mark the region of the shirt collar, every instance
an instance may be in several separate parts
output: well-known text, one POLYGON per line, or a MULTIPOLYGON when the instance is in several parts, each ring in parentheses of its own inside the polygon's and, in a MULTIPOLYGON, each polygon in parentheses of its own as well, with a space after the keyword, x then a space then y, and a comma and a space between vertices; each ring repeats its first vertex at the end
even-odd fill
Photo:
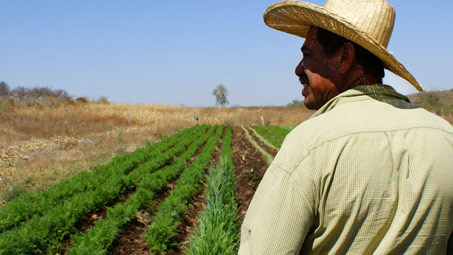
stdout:
POLYGON ((406 96, 400 94, 394 90, 391 86, 379 84, 370 85, 358 86, 352 89, 350 89, 338 95, 330 100, 319 109, 315 112, 311 118, 313 118, 323 114, 331 110, 336 106, 344 103, 360 101, 364 100, 368 100, 371 98, 397 106, 403 106, 403 104, 406 108, 410 101, 406 96))

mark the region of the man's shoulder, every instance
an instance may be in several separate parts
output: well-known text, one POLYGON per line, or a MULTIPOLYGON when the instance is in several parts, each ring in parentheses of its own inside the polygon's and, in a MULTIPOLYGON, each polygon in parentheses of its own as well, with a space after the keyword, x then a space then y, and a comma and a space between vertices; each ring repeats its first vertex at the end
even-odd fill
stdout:
POLYGON ((447 133, 453 138, 453 127, 448 122, 437 116, 421 108, 405 109, 400 109, 381 102, 357 102, 349 104, 340 105, 329 111, 314 118, 309 119, 301 123, 288 134, 275 160, 277 164, 282 165, 289 171, 294 168, 304 159, 309 156, 311 150, 333 143, 347 142, 354 139, 354 137, 365 133, 369 136, 392 132, 409 132, 416 129, 420 130, 424 129, 447 133))
POLYGON ((341 104, 329 111, 314 118, 309 119, 301 123, 293 130, 292 135, 299 137, 307 136, 315 139, 310 139, 315 145, 326 140, 330 140, 356 133, 371 132, 388 132, 421 128, 435 129, 451 133, 453 132, 453 126, 444 119, 424 109, 415 106, 411 108, 400 108, 390 104, 376 100, 365 100, 345 104, 341 104))
POLYGON ((307 120, 301 123, 292 130, 287 136, 282 146, 282 150, 288 147, 292 150, 301 152, 305 150, 308 151, 315 147, 317 147, 329 141, 335 140, 355 132, 353 130, 346 128, 346 120, 334 113, 337 111, 333 111, 307 120))
POLYGON ((351 130, 344 129, 337 127, 342 126, 334 115, 328 114, 326 113, 315 118, 309 119, 301 123, 292 130, 286 137, 278 153, 273 162, 275 164, 287 172, 292 172, 301 162, 303 160, 309 157, 312 150, 327 143, 332 142, 351 133, 351 130))

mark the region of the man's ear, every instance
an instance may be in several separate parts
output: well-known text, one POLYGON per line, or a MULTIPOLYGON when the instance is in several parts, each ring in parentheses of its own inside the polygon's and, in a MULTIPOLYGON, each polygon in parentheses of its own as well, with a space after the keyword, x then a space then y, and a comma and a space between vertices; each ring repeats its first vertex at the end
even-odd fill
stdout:
POLYGON ((355 57, 355 48, 354 44, 348 41, 348 42, 343 43, 342 47, 340 49, 340 56, 339 61, 340 59, 339 68, 339 72, 342 74, 346 73, 351 67, 354 61, 355 57))

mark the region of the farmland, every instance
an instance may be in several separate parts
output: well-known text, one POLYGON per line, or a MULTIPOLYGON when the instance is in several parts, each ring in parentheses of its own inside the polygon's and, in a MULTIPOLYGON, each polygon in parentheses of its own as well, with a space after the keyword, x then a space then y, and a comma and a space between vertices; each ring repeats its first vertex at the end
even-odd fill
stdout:
POLYGON ((160 105, 125 105, 98 103, 19 104, 21 102, 3 101, 0 129, 0 254, 210 254, 216 248, 215 254, 235 254, 239 239, 239 228, 254 192, 269 163, 278 150, 258 126, 286 125, 281 129, 289 133, 289 126, 294 126, 311 115, 310 111, 299 108, 275 107, 227 108, 188 108, 160 105), (199 123, 195 126, 194 115, 199 115, 199 123))
POLYGON ((254 191, 269 163, 265 156, 273 157, 290 128, 273 126, 268 127, 215 125, 200 125, 186 129, 151 145, 115 157, 109 162, 95 166, 89 171, 83 171, 52 186, 48 189, 23 193, 5 204, 0 211, 0 254, 183 254, 212 254, 214 248, 214 254, 235 254, 239 239, 239 227, 254 191))
MULTIPOLYGON (((239 228, 254 192, 268 166, 278 151, 284 138, 293 127, 314 113, 303 108, 281 107, 222 108, 191 108, 157 105, 125 105, 96 103, 43 105, 22 105, 5 100, 2 110, 0 128, 0 254, 235 254, 239 236, 239 228), (194 114, 199 116, 199 125, 195 125, 194 114)), ((449 110, 443 106, 441 112, 445 114, 449 110)))
POLYGON ((227 124, 234 126, 261 125, 261 115, 265 125, 277 125, 294 126, 308 118, 313 112, 300 108, 273 107, 229 108, 190 108, 162 105, 130 105, 95 103, 66 103, 44 104, 44 102, 36 102, 28 104, 16 101, 4 101, 0 99, 0 103, 3 107, 0 117, 0 206, 5 202, 24 192, 31 190, 44 190, 61 181, 100 164, 105 164, 114 157, 125 153, 129 153, 155 143, 189 127, 195 126, 194 115, 199 115, 199 124, 227 124))

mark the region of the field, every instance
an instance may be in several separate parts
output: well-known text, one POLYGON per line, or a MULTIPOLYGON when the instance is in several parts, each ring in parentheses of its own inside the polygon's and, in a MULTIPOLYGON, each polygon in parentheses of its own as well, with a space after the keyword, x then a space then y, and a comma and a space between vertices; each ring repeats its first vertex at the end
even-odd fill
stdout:
MULTIPOLYGON (((0 142, 0 197, 2 206, 0 210, 0 254, 211 254, 213 241, 218 243, 219 254, 235 254, 238 242, 238 229, 255 189, 277 149, 282 137, 274 138, 262 130, 263 121, 266 126, 294 126, 310 116, 311 112, 301 108, 270 107, 257 108, 188 108, 160 105, 125 105, 89 103, 46 105, 25 105, 13 104, 3 101, 0 142), (195 125, 194 115, 198 115, 198 125, 195 125), (212 225, 223 221, 223 226, 212 225), (212 240, 204 240, 207 235, 212 240)), ((290 131, 289 127, 277 127, 284 134, 290 131)))
POLYGON ((107 163, 95 166, 89 171, 83 171, 45 190, 23 193, 7 203, 0 212, 0 254, 182 254, 237 254, 239 227, 254 191, 270 161, 290 128, 273 126, 233 127, 229 125, 199 125, 185 130, 151 145, 127 154, 117 156, 107 163))
MULTIPOLYGON (((265 171, 280 147, 284 138, 291 128, 311 116, 312 112, 302 108, 278 107, 230 108, 188 108, 160 105, 124 105, 88 102, 65 104, 21 105, 2 100, 0 132, 0 254, 236 254, 240 226, 253 194, 265 171), (198 115, 198 126, 195 122, 194 115, 198 115)), ((443 117, 449 120, 451 112, 443 117)))
POLYGON ((200 125, 205 124, 229 124, 233 126, 261 125, 261 115, 266 125, 278 125, 293 126, 308 118, 313 112, 299 108, 258 107, 252 108, 186 108, 174 106, 158 105, 128 105, 93 103, 59 104, 13 104, 8 101, 0 101, 1 111, 0 120, 0 205, 25 191, 46 189, 50 186, 83 171, 91 169, 95 165, 106 163, 114 157, 150 145, 186 128, 195 125, 194 115, 198 115, 200 125))

